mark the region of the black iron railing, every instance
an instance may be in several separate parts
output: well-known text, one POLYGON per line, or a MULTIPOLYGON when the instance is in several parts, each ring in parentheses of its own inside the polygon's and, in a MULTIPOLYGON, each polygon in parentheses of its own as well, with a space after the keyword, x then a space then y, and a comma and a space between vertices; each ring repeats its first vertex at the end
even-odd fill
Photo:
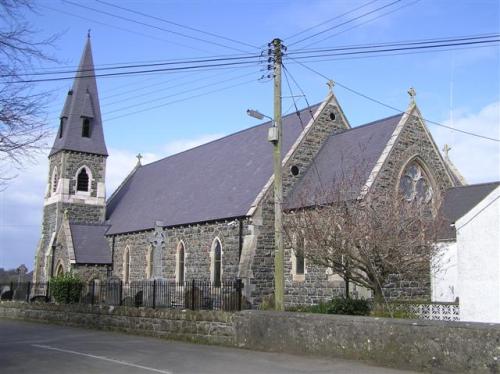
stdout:
POLYGON ((88 283, 72 283, 53 285, 49 282, 45 283, 34 283, 28 282, 0 284, 0 300, 13 300, 30 302, 37 301, 100 305, 180 309, 203 310, 220 310, 231 311, 242 310, 242 291, 243 285, 240 279, 229 281, 224 281, 217 285, 209 281, 195 280, 178 283, 162 279, 140 281, 125 283, 117 279, 110 279, 105 281, 95 280, 88 283))

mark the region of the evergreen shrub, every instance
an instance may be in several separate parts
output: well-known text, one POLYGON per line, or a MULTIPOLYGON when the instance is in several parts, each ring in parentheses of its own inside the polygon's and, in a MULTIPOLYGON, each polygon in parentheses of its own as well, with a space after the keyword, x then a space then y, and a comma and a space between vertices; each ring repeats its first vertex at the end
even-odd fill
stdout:
POLYGON ((57 303, 78 303, 80 299, 84 285, 83 281, 76 275, 72 273, 65 273, 65 274, 52 278, 49 283, 50 291, 51 295, 57 303))

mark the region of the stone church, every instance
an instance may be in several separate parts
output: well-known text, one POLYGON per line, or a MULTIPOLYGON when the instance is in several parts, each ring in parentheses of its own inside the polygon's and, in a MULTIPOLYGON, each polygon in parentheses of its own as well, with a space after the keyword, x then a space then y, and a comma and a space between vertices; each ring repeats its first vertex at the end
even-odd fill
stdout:
MULTIPOLYGON (((59 130, 49 155, 49 171, 44 206, 41 238, 36 252, 34 282, 44 282, 56 275, 72 271, 89 280, 117 277, 126 284, 139 280, 159 278, 180 282, 202 279, 218 282, 240 278, 244 284, 243 294, 252 305, 256 305, 273 292, 274 232, 272 146, 266 139, 270 121, 146 165, 139 162, 111 196, 106 197, 105 186, 107 154, 91 48, 90 38, 86 43, 77 74, 61 113, 59 130)), ((355 170, 363 182, 352 188, 359 198, 372 194, 397 194, 402 187, 407 200, 419 198, 437 204, 446 189, 463 184, 459 174, 440 153, 413 98, 406 112, 352 128, 334 94, 330 92, 323 102, 283 117, 283 182, 285 206, 297 206, 297 196, 307 194, 307 188, 318 175, 324 181, 332 180, 344 170, 355 170)), ((296 256, 290 247, 285 252, 286 304, 317 302, 343 292, 338 278, 326 269, 309 266, 296 256)), ((428 285, 416 285, 411 296, 428 295, 428 285)))

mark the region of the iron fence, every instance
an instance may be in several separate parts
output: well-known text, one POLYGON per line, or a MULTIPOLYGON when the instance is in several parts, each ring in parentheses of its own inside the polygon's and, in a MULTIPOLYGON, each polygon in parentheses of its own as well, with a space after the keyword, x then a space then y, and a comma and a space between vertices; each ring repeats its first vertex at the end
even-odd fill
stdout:
POLYGON ((37 301, 99 305, 139 307, 203 310, 215 310, 236 311, 242 309, 242 291, 243 285, 240 279, 221 282, 217 284, 202 280, 194 280, 178 283, 162 279, 140 281, 125 283, 117 279, 110 279, 105 281, 95 280, 88 283, 79 282, 60 284, 22 282, 18 283, 0 284, 0 299, 5 300, 13 300, 30 302, 37 301))

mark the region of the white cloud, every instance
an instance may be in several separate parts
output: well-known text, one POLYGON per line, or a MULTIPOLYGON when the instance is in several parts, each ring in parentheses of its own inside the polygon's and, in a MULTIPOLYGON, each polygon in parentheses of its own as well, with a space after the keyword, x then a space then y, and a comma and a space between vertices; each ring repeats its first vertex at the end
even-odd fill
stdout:
MULTIPOLYGON (((500 180, 500 143, 485 139, 479 138, 438 127, 428 124, 434 137, 440 148, 445 144, 449 144, 452 149, 449 154, 451 159, 459 170, 463 175, 469 184, 500 180)), ((476 113, 471 113, 461 109, 455 110, 453 115, 454 119, 452 124, 449 120, 443 122, 443 124, 459 129, 479 134, 496 139, 500 139, 500 100, 486 106, 476 113)))

